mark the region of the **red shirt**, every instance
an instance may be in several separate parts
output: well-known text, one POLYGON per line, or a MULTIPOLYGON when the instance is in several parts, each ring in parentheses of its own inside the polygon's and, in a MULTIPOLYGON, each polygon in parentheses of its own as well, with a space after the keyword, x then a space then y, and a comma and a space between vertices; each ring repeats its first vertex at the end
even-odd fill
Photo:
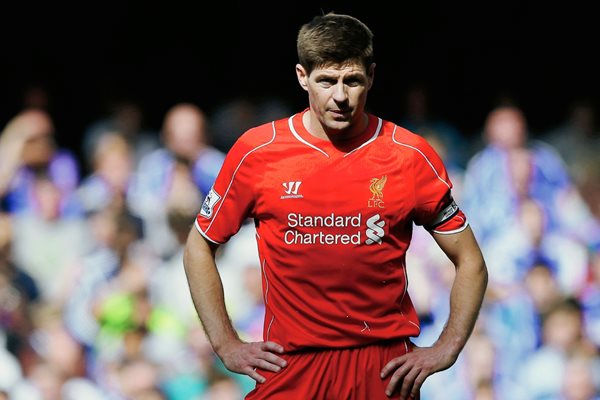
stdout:
POLYGON ((264 339, 278 342, 288 351, 315 347, 322 348, 358 346, 381 340, 419 335, 419 321, 407 291, 405 253, 411 240, 413 224, 424 225, 443 234, 465 229, 467 222, 450 197, 451 184, 441 159, 423 138, 391 123, 370 115, 367 131, 344 149, 336 148, 332 143, 312 136, 304 127, 300 113, 250 130, 242 135, 230 150, 221 170, 196 219, 196 227, 205 238, 216 243, 223 243, 236 233, 247 218, 255 219, 259 254, 263 275, 263 291, 265 304, 264 339))

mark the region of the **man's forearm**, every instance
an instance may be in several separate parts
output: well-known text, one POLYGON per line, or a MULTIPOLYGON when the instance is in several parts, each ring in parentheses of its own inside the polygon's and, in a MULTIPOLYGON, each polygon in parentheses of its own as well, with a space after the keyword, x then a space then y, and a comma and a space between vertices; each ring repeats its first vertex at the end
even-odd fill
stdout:
POLYGON ((22 146, 20 142, 10 142, 2 137, 0 137, 0 196, 4 195, 8 190, 11 182, 20 165, 21 160, 22 146))
POLYGON ((487 272, 483 260, 476 260, 470 260, 463 265, 457 265, 457 270, 455 279, 451 290, 450 299, 450 313, 446 324, 437 342, 439 344, 447 348, 446 350, 456 358, 465 345, 469 337, 472 332, 480 311, 487 285, 487 272))
POLYGON ((184 266, 193 302, 204 329, 213 348, 218 354, 221 347, 230 341, 237 340, 238 336, 233 327, 225 306, 222 282, 215 263, 214 251, 196 229, 192 228, 187 240, 184 256, 184 266))
POLYGON ((435 239, 455 266, 456 272, 450 295, 450 311, 448 320, 435 346, 440 346, 451 356, 456 359, 466 343, 473 329, 479 314, 487 286, 488 276, 487 270, 483 256, 471 229, 467 228, 461 233, 450 235, 434 235, 435 239))

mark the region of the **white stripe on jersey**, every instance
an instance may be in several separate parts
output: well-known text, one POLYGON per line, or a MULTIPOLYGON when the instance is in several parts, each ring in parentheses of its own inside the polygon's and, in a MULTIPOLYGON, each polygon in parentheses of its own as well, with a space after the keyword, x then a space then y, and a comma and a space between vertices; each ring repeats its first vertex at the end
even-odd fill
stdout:
POLYGON ((466 229, 469 225, 469 221, 465 221, 463 226, 457 229, 450 231, 441 231, 433 230, 433 232, 439 234, 443 235, 447 235, 461 232, 466 229))
POLYGON ((223 243, 221 243, 216 241, 209 237, 201 228, 196 219, 194 223, 194 224, 199 233, 206 239, 213 243, 219 245, 223 243))
POLYGON ((255 151, 270 144, 274 141, 276 134, 275 123, 273 120, 272 124, 273 132, 273 136, 271 140, 256 147, 246 153, 241 159, 232 176, 229 184, 221 200, 221 203, 215 213, 209 225, 206 230, 208 232, 210 229, 214 221, 215 221, 222 206, 224 204, 230 189, 236 176, 237 172, 248 155, 249 155, 255 151))
POLYGON ((326 152, 312 144, 303 139, 296 131, 293 125, 293 118, 299 114, 295 114, 288 119, 288 124, 291 131, 294 137, 301 142, 310 147, 320 152, 329 158, 329 156, 326 152))
POLYGON ((261 267, 264 276, 265 278, 265 284, 264 301, 267 306, 268 304, 268 299, 269 287, 269 283, 268 279, 266 275, 265 267, 266 259, 263 259, 262 268, 261 267))
POLYGON ((437 171, 426 155, 419 149, 413 146, 403 143, 397 141, 395 137, 396 129, 397 131, 397 127, 396 125, 392 134, 392 139, 396 144, 410 148, 416 151, 423 156, 423 157, 430 166, 439 180, 443 182, 449 189, 451 188, 449 183, 440 177, 439 173, 437 171))
POLYGON ((355 149, 344 155, 344 157, 345 157, 360 149, 364 147, 376 139, 379 135, 382 125, 383 122, 381 118, 378 118, 378 125, 373 136, 367 141, 355 149))

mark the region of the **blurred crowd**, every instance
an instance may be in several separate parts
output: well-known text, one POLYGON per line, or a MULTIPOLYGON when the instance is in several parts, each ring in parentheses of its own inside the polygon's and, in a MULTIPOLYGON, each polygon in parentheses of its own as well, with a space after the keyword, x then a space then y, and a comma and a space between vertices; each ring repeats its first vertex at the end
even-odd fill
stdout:
MULTIPOLYGON (((233 141, 248 127, 296 112, 275 99, 260 104, 237 98, 210 115, 193 103, 175 103, 165 114, 159 130, 143 129, 141 108, 135 102, 120 102, 104 117, 89 124, 82 137, 81 149, 68 149, 57 142, 53 115, 43 107, 30 105, 2 125, 0 136, 0 400, 239 400, 254 387, 250 378, 228 372, 214 355, 195 313, 182 264, 183 245, 205 193, 209 190, 233 141)), ((426 138, 443 157, 454 186, 454 196, 466 214, 481 245, 489 270, 489 286, 478 324, 456 365, 431 377, 423 386, 421 399, 492 400, 588 400, 600 398, 600 159, 600 138, 593 104, 574 101, 568 120, 547 132, 531 133, 525 113, 515 102, 503 101, 490 110, 477 138, 463 134, 450 123, 431 116, 426 92, 417 87, 408 94, 408 106, 396 122, 426 138)), ((234 325, 244 340, 262 340, 264 304, 253 223, 247 223, 232 240, 218 249, 217 262, 224 284, 226 304, 234 325)), ((412 245, 407 255, 410 293, 423 323, 416 345, 432 344, 446 322, 453 266, 423 229, 415 226, 412 245)))

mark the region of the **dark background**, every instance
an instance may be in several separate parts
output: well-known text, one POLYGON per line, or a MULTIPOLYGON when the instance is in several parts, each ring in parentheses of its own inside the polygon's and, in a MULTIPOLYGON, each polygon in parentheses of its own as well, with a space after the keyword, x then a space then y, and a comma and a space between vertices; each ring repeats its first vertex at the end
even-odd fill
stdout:
POLYGON ((107 101, 118 96, 133 98, 143 107, 147 128, 158 130, 165 110, 177 101, 192 101, 204 108, 209 114, 225 102, 240 95, 258 99, 267 96, 278 96, 295 109, 302 109, 306 103, 305 93, 297 86, 294 69, 296 61, 295 44, 297 29, 313 15, 329 11, 353 14, 369 25, 374 32, 377 67, 375 85, 370 95, 370 109, 380 116, 397 121, 403 116, 402 97, 412 83, 421 82, 429 89, 433 114, 454 124, 466 135, 478 135, 485 115, 500 97, 509 96, 524 108, 533 133, 541 133, 561 122, 565 117, 569 104, 577 98, 587 97, 596 103, 600 95, 598 49, 598 17, 591 4, 564 1, 557 5, 524 1, 490 1, 479 4, 422 1, 400 2, 387 1, 335 2, 210 2, 177 0, 157 3, 125 1, 109 1, 73 4, 27 2, 1 6, 0 121, 3 125, 21 107, 24 90, 31 84, 40 84, 50 93, 50 110, 55 120, 58 139, 63 145, 78 148, 82 132, 88 124, 105 114, 107 101))

